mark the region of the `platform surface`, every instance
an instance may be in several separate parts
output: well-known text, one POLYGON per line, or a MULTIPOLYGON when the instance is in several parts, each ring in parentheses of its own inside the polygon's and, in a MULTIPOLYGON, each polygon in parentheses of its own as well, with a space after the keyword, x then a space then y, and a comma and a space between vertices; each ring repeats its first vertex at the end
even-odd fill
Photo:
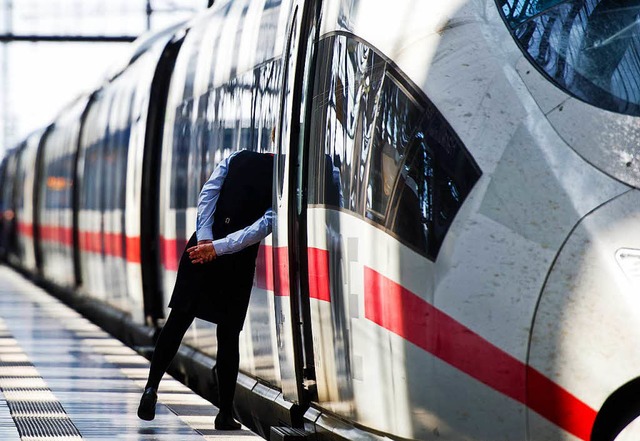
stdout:
POLYGON ((136 411, 150 365, 147 360, 11 269, 0 265, 0 441, 34 440, 123 440, 132 441, 263 440, 259 436, 247 430, 231 431, 216 431, 212 426, 218 408, 166 374, 161 384, 155 420, 149 422, 138 419, 136 411))

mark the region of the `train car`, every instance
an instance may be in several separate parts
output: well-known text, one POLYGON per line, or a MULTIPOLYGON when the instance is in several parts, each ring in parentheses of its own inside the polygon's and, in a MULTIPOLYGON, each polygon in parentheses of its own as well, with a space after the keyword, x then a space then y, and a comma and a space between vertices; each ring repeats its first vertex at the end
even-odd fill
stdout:
MULTIPOLYGON (((273 204, 277 219, 272 234, 261 245, 251 302, 242 337, 237 409, 240 419, 268 438, 272 424, 300 427, 317 439, 578 440, 634 440, 640 438, 640 362, 640 307, 637 297, 640 244, 639 171, 637 145, 640 110, 638 3, 607 0, 454 0, 450 2, 330 0, 220 0, 188 24, 138 51, 127 68, 91 96, 87 108, 72 118, 77 141, 77 202, 71 209, 77 291, 127 314, 132 323, 154 325, 164 316, 184 245, 195 227, 197 193, 219 160, 240 149, 276 153, 273 204)), ((15 215, 23 193, 14 191, 16 170, 29 170, 34 141, 27 141, 0 165, 3 254, 15 254, 15 215)), ((193 360, 215 355, 215 326, 197 320, 184 341, 193 360)), ((61 201, 48 206, 41 198, 33 219, 48 219, 47 210, 69 211, 61 201)), ((46 149, 64 124, 62 119, 48 129, 40 148, 46 149)), ((43 171, 58 167, 42 150, 43 171)), ((36 249, 46 245, 36 234, 36 249)))
POLYGON ((77 255, 76 238, 74 237, 75 203, 77 183, 78 137, 83 113, 88 101, 88 96, 82 96, 63 110, 54 123, 49 126, 42 139, 37 170, 38 177, 35 187, 37 211, 38 215, 35 229, 38 233, 36 244, 36 253, 39 257, 39 270, 43 278, 61 288, 75 289, 80 282, 76 268, 77 255))
POLYGON ((4 260, 16 264, 20 262, 19 250, 17 241, 18 229, 18 222, 16 218, 17 207, 22 202, 18 199, 19 193, 19 184, 16 179, 20 168, 20 159, 21 153, 24 147, 24 143, 21 143, 10 150, 0 166, 0 182, 2 186, 0 189, 1 209, 2 217, 0 221, 0 257, 4 260))
POLYGON ((16 195, 16 201, 15 214, 17 222, 16 237, 17 249, 20 265, 30 272, 36 273, 38 257, 36 253, 35 240, 37 234, 34 228, 35 223, 35 215, 38 211, 35 206, 37 203, 36 196, 34 192, 36 171, 37 157, 39 147, 44 131, 36 131, 27 138, 22 147, 20 164, 15 177, 16 195))
POLYGON ((181 36, 177 35, 177 26, 145 40, 138 48, 125 68, 93 95, 81 119, 81 127, 78 131, 78 193, 77 206, 78 262, 80 282, 79 292, 108 305, 123 313, 137 324, 153 323, 162 313, 159 307, 157 288, 157 265, 149 253, 157 249, 157 234, 153 232, 157 221, 157 198, 144 192, 153 192, 157 164, 158 136, 162 129, 166 91, 165 83, 170 73, 181 36), (144 300, 143 285, 150 297, 144 300))

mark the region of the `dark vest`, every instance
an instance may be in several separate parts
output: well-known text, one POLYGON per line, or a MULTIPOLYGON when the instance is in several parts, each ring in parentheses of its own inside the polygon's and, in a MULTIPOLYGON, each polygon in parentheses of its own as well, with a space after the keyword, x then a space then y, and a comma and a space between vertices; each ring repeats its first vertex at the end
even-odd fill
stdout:
MULTIPOLYGON (((192 264, 184 252, 179 265, 176 283, 169 306, 190 312, 196 317, 215 323, 227 325, 236 328, 242 328, 247 311, 255 270, 255 265, 259 244, 255 244, 236 253, 219 256, 212 262, 205 264, 192 264)), ((232 158, 217 202, 212 229, 214 239, 218 239, 249 226, 265 214, 272 204, 273 155, 242 151, 232 158)), ((198 242, 194 232, 186 248, 193 246, 198 242)))
POLYGON ((212 229, 214 239, 222 238, 231 233, 249 226, 262 216, 271 207, 273 171, 273 156, 249 151, 240 151, 230 162, 227 175, 224 181, 216 207, 212 229))

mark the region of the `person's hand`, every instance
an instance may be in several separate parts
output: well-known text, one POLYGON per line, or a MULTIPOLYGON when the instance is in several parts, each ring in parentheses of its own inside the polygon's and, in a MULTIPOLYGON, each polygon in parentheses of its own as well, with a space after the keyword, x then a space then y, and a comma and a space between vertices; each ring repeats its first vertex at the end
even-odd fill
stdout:
POLYGON ((215 249, 213 245, 212 241, 206 240, 202 240, 204 241, 199 241, 197 245, 186 250, 193 264, 202 264, 210 262, 214 260, 217 256, 215 249))

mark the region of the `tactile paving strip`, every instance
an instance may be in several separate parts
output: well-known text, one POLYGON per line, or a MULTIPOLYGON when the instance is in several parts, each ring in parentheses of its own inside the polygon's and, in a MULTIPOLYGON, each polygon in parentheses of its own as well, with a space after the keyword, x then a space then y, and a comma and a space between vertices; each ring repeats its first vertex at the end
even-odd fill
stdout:
POLYGON ((12 415, 24 417, 31 416, 63 416, 67 413, 59 402, 43 402, 21 401, 10 401, 8 404, 12 415))
POLYGON ((81 438, 75 426, 68 417, 57 418, 37 417, 15 417, 14 420, 18 429, 21 439, 27 438, 31 440, 63 437, 67 439, 81 438))
POLYGON ((9 333, 4 321, 0 318, 0 373, 0 388, 8 406, 10 414, 14 421, 19 435, 22 441, 58 440, 74 440, 82 438, 81 434, 66 413, 62 405, 55 397, 26 355, 9 333))

